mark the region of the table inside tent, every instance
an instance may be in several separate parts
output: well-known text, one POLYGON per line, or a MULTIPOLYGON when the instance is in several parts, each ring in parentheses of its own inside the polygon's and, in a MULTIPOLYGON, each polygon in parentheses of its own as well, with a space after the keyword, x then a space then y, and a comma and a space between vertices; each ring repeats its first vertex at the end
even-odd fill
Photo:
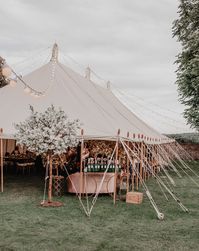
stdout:
POLYGON ((27 168, 30 173, 30 168, 33 168, 35 165, 35 159, 29 157, 23 156, 19 156, 12 155, 8 156, 4 156, 4 166, 5 170, 9 167, 11 166, 14 170, 15 171, 19 171, 19 169, 23 169, 22 170, 24 174, 27 168))
MULTIPOLYGON (((82 173, 83 176, 82 181, 82 193, 94 194, 94 193, 98 192, 99 187, 103 177, 104 173, 96 172, 85 172, 87 173, 82 173)), ((67 192, 72 193, 80 193, 80 175, 82 175, 78 172, 73 174, 72 174, 67 177, 67 192)), ((114 173, 106 173, 105 176, 100 192, 100 193, 105 194, 113 193, 114 191, 114 173)))

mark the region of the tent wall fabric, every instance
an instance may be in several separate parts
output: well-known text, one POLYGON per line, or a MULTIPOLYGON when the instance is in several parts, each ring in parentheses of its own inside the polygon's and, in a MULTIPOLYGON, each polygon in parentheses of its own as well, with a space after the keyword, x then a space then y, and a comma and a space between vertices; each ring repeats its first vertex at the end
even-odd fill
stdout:
POLYGON ((84 130, 85 138, 91 139, 102 138, 112 138, 116 137, 119 128, 121 132, 120 137, 126 137, 128 131, 130 134, 130 138, 133 138, 138 141, 144 141, 147 143, 158 143, 167 142, 170 140, 162 135, 142 121, 125 106, 121 103, 109 88, 104 88, 92 82, 89 78, 88 73, 86 78, 75 72, 58 61, 58 48, 55 44, 53 51, 52 57, 49 63, 46 64, 22 78, 22 82, 26 83, 33 88, 45 94, 45 95, 39 98, 35 98, 23 91, 24 87, 19 83, 15 89, 13 89, 9 86, 4 87, 4 89, 0 91, 0 106, 5 108, 0 110, 0 117, 3 119, 1 125, 6 133, 13 134, 15 131, 14 124, 25 120, 29 114, 28 106, 31 105, 38 111, 42 111, 52 104, 57 107, 61 107, 71 119, 79 119, 84 130))
MULTIPOLYGON (((6 153, 7 153, 11 154, 15 148, 16 144, 16 140, 12 139, 3 139, 3 155, 4 157, 6 153)), ((1 152, 1 148, 0 146, 0 150, 1 152)))

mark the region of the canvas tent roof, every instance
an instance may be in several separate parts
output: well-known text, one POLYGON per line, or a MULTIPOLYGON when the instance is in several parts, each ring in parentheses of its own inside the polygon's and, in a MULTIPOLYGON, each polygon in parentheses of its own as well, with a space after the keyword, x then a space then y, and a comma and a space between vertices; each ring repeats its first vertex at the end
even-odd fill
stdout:
POLYGON ((150 138, 160 142, 160 140, 168 140, 155 130, 142 121, 125 106, 121 103, 109 88, 104 88, 92 82, 91 80, 80 75, 58 61, 57 57, 58 55, 57 46, 54 46, 53 55, 51 61, 34 71, 23 77, 23 81, 36 90, 45 91, 45 96, 39 98, 37 99, 23 92, 23 86, 18 84, 15 90, 8 86, 7 86, 0 90, 0 107, 1 127, 3 127, 5 133, 15 133, 14 124, 25 120, 29 114, 28 106, 31 105, 38 111, 44 111, 49 105, 53 104, 57 107, 62 107, 70 119, 79 119, 84 130, 85 137, 91 138, 110 137, 116 137, 118 129, 121 129, 121 137, 126 137, 128 131, 131 138, 133 134, 136 134, 136 138, 138 141, 138 134, 146 136, 145 140, 150 142, 150 138))

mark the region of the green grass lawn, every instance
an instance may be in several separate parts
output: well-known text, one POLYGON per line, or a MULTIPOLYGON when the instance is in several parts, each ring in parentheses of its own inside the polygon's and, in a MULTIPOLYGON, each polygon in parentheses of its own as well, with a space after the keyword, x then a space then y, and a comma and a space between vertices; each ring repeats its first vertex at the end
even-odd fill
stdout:
MULTIPOLYGON (((172 173, 177 185, 175 190, 184 204, 190 209, 190 213, 183 213, 170 196, 167 203, 154 178, 147 182, 150 190, 159 208, 165 215, 165 219, 162 221, 157 220, 156 215, 145 194, 142 205, 127 204, 119 200, 115 207, 110 196, 100 196, 95 206, 90 218, 86 217, 76 197, 69 195, 64 196, 60 199, 56 198, 54 199, 64 202, 64 206, 59 208, 42 208, 39 204, 42 199, 44 182, 37 177, 20 176, 12 177, 5 177, 5 192, 0 195, 0 250, 79 250, 83 251, 98 250, 115 250, 113 251, 132 250, 199 250, 199 189, 185 176, 181 179, 172 173)), ((197 163, 192 163, 192 167, 199 173, 199 162, 197 163)))

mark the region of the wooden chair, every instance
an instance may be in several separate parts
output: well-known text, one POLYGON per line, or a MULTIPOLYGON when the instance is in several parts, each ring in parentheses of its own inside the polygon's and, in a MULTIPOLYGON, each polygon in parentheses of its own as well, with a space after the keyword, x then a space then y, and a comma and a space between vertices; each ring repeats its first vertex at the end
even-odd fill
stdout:
POLYGON ((35 166, 35 163, 34 162, 22 163, 17 162, 16 165, 17 169, 17 173, 22 171, 23 176, 27 170, 30 176, 30 174, 31 169, 35 166))

